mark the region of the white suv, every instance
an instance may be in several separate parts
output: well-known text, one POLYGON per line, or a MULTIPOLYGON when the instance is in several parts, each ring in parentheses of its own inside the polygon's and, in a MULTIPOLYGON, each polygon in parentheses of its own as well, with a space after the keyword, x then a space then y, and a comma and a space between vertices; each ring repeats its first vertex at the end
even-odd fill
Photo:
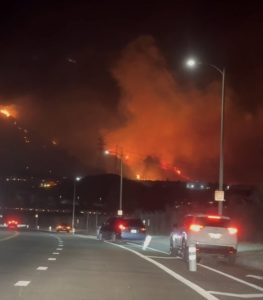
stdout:
POLYGON ((195 214, 190 215, 186 215, 180 225, 175 225, 170 235, 170 251, 171 255, 182 256, 186 261, 188 258, 188 247, 191 245, 195 245, 197 250, 197 258, 198 262, 202 256, 208 254, 212 254, 220 256, 224 255, 230 263, 234 263, 236 257, 237 247, 237 228, 232 223, 229 217, 215 215, 195 214))

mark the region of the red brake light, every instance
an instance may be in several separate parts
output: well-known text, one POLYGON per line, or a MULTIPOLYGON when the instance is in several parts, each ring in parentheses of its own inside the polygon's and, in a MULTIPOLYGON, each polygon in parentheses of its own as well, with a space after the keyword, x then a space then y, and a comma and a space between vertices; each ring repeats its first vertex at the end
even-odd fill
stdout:
POLYGON ((10 220, 9 222, 8 220, 8 224, 13 224, 17 225, 18 223, 18 222, 14 220, 10 220))
POLYGON ((210 219, 221 219, 221 217, 216 215, 211 215, 206 218, 210 219))
POLYGON ((141 231, 146 231, 146 229, 147 228, 143 227, 142 226, 141 231))
POLYGON ((191 224, 189 228, 191 231, 198 232, 203 228, 203 226, 198 224, 191 224))
POLYGON ((119 226, 118 226, 120 230, 125 230, 125 226, 123 224, 119 224, 119 226))
POLYGON ((238 229, 234 227, 230 227, 228 228, 229 234, 231 234, 232 235, 237 234, 238 230, 238 229))

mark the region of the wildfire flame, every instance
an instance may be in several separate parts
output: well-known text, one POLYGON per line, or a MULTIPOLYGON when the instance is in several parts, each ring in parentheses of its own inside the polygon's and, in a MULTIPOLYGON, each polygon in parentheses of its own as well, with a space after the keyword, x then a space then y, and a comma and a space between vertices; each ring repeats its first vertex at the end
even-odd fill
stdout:
POLYGON ((2 106, 0 104, 0 113, 6 117, 8 118, 11 117, 17 117, 17 110, 15 106, 14 105, 2 106))
POLYGON ((0 112, 7 117, 10 117, 10 115, 9 111, 5 109, 1 109, 0 112))

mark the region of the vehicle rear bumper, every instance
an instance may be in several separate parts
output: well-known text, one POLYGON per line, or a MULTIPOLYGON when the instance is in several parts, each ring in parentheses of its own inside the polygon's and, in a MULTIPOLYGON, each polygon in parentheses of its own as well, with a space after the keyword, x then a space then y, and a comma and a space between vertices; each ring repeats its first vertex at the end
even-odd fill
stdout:
POLYGON ((233 255, 237 253, 237 248, 236 250, 235 246, 224 246, 212 245, 198 244, 196 245, 197 253, 200 254, 204 253, 209 254, 214 254, 231 255, 231 254, 233 255))
POLYGON ((144 241, 146 237, 146 235, 142 233, 130 233, 122 232, 121 235, 121 239, 124 240, 140 241, 144 241))

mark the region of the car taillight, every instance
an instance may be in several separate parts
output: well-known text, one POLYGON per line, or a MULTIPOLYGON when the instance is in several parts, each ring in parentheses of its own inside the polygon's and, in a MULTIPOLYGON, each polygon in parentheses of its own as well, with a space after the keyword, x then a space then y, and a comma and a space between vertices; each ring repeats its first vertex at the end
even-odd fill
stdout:
POLYGON ((189 228, 191 231, 198 232, 203 228, 203 226, 198 224, 191 224, 189 228))
POLYGON ((146 229, 147 228, 143 227, 142 226, 141 231, 145 232, 143 231, 146 231, 146 229))
POLYGON ((227 227, 229 234, 233 235, 236 234, 237 234, 238 230, 236 227, 229 227, 228 229, 227 227))
POLYGON ((9 226, 11 224, 17 225, 19 223, 17 221, 13 220, 9 221, 8 222, 9 226))
POLYGON ((119 224, 118 228, 121 230, 125 230, 125 226, 123 224, 119 224))

